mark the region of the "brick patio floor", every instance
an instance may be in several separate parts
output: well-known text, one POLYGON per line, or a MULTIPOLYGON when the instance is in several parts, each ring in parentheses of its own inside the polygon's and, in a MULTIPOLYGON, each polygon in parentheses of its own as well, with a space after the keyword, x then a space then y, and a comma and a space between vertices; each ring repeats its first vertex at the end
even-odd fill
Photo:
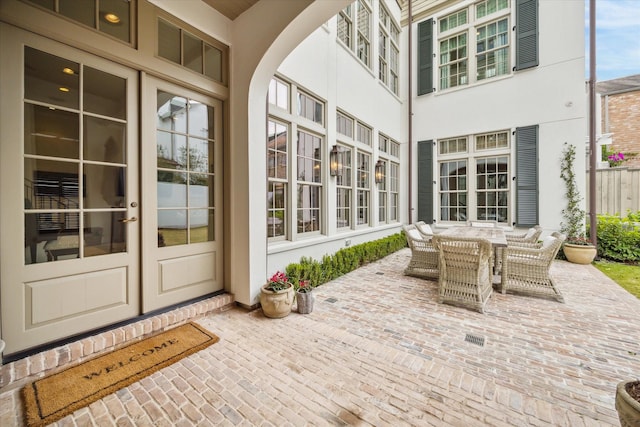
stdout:
POLYGON ((317 288, 314 312, 306 316, 294 313, 283 319, 266 319, 260 310, 250 312, 232 305, 229 295, 217 298, 3 366, 0 393, 0 426, 21 426, 23 414, 19 391, 25 383, 111 346, 191 318, 221 337, 218 343, 153 374, 58 421, 57 426, 191 426, 195 425, 250 426, 355 425, 360 426, 619 426, 614 404, 615 386, 620 380, 640 377, 640 299, 636 299, 593 267, 555 261, 551 269, 567 302, 493 292, 484 314, 437 303, 437 282, 403 276, 410 252, 407 248, 317 288))

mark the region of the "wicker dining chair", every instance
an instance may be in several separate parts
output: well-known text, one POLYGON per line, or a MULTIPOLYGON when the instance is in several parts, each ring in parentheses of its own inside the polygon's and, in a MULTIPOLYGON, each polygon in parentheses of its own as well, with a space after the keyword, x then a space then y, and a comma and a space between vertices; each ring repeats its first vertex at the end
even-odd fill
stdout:
POLYGON ((439 262, 437 250, 433 247, 432 240, 422 235, 418 230, 415 225, 411 224, 403 226, 404 231, 407 242, 411 251, 411 258, 408 265, 404 271, 404 275, 433 279, 439 277, 439 262))
POLYGON ((565 239, 565 235, 558 233, 554 233, 544 238, 542 242, 532 247, 510 245, 506 249, 501 275, 501 288, 503 294, 510 291, 541 297, 552 297, 563 303, 564 298, 550 274, 550 267, 565 239))
POLYGON ((485 306, 492 292, 492 275, 490 263, 491 253, 491 243, 485 239, 478 239, 436 235, 432 239, 435 247, 439 253, 440 270, 439 283, 439 302, 463 306, 484 313, 485 306))
MULTIPOLYGON (((539 247, 538 240, 543 230, 539 225, 529 228, 525 233, 511 233, 505 234, 506 239, 509 246, 513 245, 527 247, 539 247)), ((496 271, 498 275, 502 268, 503 248, 496 248, 496 256, 495 260, 496 266, 496 271)))

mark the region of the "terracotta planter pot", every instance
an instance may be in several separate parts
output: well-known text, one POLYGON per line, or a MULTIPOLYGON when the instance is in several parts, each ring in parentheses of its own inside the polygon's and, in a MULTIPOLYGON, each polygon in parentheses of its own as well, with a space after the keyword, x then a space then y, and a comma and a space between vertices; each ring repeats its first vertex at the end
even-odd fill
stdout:
POLYGON ((298 312, 301 314, 308 314, 312 312, 315 299, 313 292, 308 292, 302 293, 298 292, 296 297, 297 301, 298 312))
POLYGON ((595 246, 589 245, 591 246, 579 245, 565 243, 563 246, 563 251, 568 261, 579 264, 590 264, 595 258, 597 254, 597 250, 595 246))
POLYGON ((618 384, 616 390, 615 407, 618 412, 621 427, 636 427, 640 425, 640 402, 639 402, 630 396, 626 389, 626 385, 638 381, 623 381, 618 384))
POLYGON ((270 318, 280 318, 285 317, 291 312, 295 294, 293 286, 291 284, 286 290, 276 291, 266 290, 266 284, 261 288, 260 301, 264 315, 270 318))

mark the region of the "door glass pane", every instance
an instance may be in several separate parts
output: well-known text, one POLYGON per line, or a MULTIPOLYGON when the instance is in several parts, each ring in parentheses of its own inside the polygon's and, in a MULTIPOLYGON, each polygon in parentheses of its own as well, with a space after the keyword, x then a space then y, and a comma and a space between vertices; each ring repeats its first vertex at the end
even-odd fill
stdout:
POLYGON ((125 137, 126 125, 123 123, 88 116, 84 116, 84 135, 83 152, 85 160, 124 164, 126 161, 125 157, 126 147, 125 137))
POLYGON ((157 180, 158 180, 157 189, 158 207, 185 207, 187 204, 186 193, 187 189, 186 182, 186 173, 171 172, 165 171, 158 171, 157 180))
POLYGON ((190 243, 195 243, 199 242, 212 241, 214 240, 214 223, 213 219, 214 211, 206 209, 195 209, 190 211, 190 216, 189 220, 190 228, 190 243))
POLYGON ((213 176, 209 176, 202 174, 190 174, 189 193, 189 207, 213 207, 213 196, 214 180, 213 176))
POLYGON ((26 154, 79 159, 79 114, 68 112, 57 109, 29 104, 24 105, 24 149, 26 154))
POLYGON ((79 105, 79 64, 25 46, 25 98, 29 100, 38 101, 54 105, 77 109, 79 105))
POLYGON ((158 168, 183 170, 187 169, 187 141, 186 136, 161 131, 157 131, 157 164, 158 168))
POLYGON ((211 107, 196 101, 191 100, 188 111, 188 115, 189 127, 188 131, 189 135, 204 138, 212 139, 214 134, 214 123, 213 119, 214 109, 211 107))
POLYGON ((113 208, 125 206, 126 170, 124 167, 109 166, 103 165, 86 164, 84 167, 84 208, 90 209, 99 208, 113 208))
POLYGON ((209 141, 195 138, 189 138, 189 153, 188 160, 189 170, 195 172, 201 172, 206 173, 212 170, 213 156, 213 143, 209 143, 209 141))
POLYGON ((123 221, 127 212, 119 211, 121 212, 97 212, 85 213, 84 218, 84 228, 83 232, 84 238, 84 257, 101 255, 120 252, 126 252, 126 234, 127 226, 123 221))
POLYGON ((158 247, 179 245, 187 243, 187 211, 183 209, 181 210, 173 210, 163 209, 158 211, 158 247))
POLYGON ((84 91, 83 96, 84 110, 89 112, 120 119, 126 118, 126 79, 89 67, 84 67, 84 91))
POLYGON ((166 92, 158 91, 157 100, 157 128, 164 130, 183 133, 187 131, 186 123, 187 100, 182 97, 175 96, 166 92))

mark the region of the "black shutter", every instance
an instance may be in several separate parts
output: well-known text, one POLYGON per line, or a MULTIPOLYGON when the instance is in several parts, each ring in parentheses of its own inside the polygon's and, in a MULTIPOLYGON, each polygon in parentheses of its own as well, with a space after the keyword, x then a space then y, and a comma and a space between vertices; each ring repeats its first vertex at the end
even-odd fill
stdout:
POLYGON ((537 66, 538 64, 538 0, 516 0, 516 64, 515 69, 520 70, 537 66))
POLYGON ((430 93, 434 91, 433 84, 433 18, 418 24, 418 74, 417 78, 418 90, 418 95, 430 93))
POLYGON ((417 220, 426 222, 428 224, 432 224, 434 219, 433 212, 433 197, 434 193, 433 176, 433 140, 427 141, 419 141, 417 146, 418 190, 418 204, 417 202, 418 211, 417 220))
POLYGON ((530 227, 539 224, 538 176, 538 125, 516 128, 516 216, 515 221, 517 227, 530 227))

